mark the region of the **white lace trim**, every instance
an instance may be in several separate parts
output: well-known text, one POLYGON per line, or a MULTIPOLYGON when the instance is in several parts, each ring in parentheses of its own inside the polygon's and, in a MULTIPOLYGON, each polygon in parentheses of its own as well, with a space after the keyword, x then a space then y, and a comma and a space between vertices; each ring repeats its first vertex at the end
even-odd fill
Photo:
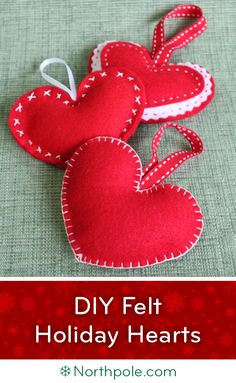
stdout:
POLYGON ((91 68, 92 72, 97 71, 98 71, 102 70, 101 61, 101 53, 103 48, 109 43, 113 42, 115 41, 105 41, 105 42, 98 44, 96 48, 93 50, 91 58, 91 68))
MULTIPOLYGON (((112 41, 106 41, 97 45, 95 49, 93 50, 91 58, 91 68, 92 72, 101 70, 103 69, 101 63, 101 53, 103 49, 107 44, 112 43, 117 41, 113 40, 110 40, 112 41)), ((139 45, 141 44, 137 44, 132 42, 131 44, 142 47, 139 45)))
MULTIPOLYGON (((212 85, 211 76, 209 72, 204 68, 199 66, 199 65, 188 62, 186 63, 178 63, 178 65, 186 66, 191 68, 198 72, 204 79, 204 88, 200 94, 187 100, 162 106, 153 107, 145 108, 142 118, 143 121, 155 120, 164 119, 170 117, 174 117, 178 115, 183 115, 187 112, 191 112, 194 108, 198 107, 207 100, 212 93, 212 85)), ((92 71, 102 70, 101 59, 101 53, 103 48, 109 43, 113 42, 115 41, 107 41, 100 44, 94 49, 93 54, 91 58, 91 67, 92 71)), ((171 65, 175 65, 177 64, 168 64, 171 65)))
POLYGON ((142 118, 142 120, 147 121, 152 120, 158 120, 162 118, 174 117, 178 115, 184 115, 186 112, 191 111, 195 108, 200 106, 201 104, 205 102, 212 93, 212 85, 211 76, 209 72, 204 68, 198 65, 187 62, 188 63, 178 63, 177 65, 187 66, 197 71, 204 79, 204 87, 201 93, 194 97, 184 101, 166 105, 162 106, 153 107, 145 108, 142 118))

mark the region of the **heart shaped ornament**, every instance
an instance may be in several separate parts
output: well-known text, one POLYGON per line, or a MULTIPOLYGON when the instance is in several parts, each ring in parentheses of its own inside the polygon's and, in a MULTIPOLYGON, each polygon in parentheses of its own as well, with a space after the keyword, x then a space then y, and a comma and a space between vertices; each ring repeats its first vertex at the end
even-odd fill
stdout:
POLYGON ((201 234, 203 226, 202 214, 197 202, 189 192, 182 187, 161 183, 185 161, 202 152, 202 143, 200 139, 195 133, 188 129, 173 123, 168 123, 160 128, 153 141, 153 157, 149 164, 143 169, 137 153, 125 142, 115 138, 107 137, 98 137, 90 140, 78 148, 70 160, 65 174, 62 189, 62 210, 68 239, 77 261, 102 266, 120 268, 141 267, 176 259, 188 252, 197 242, 201 234), (191 146, 191 151, 183 150, 172 154, 158 163, 156 151, 165 128, 175 128, 188 140, 191 146))
POLYGON ((145 109, 141 120, 146 123, 160 122, 167 120, 183 119, 199 112, 209 104, 213 97, 215 88, 213 78, 207 70, 199 65, 190 63, 169 64, 169 61, 174 51, 185 46, 204 32, 207 26, 206 20, 201 9, 197 6, 191 5, 184 5, 177 7, 161 19, 154 31, 152 52, 149 52, 147 48, 131 42, 115 41, 108 41, 98 45, 93 51, 90 58, 89 67, 89 71, 95 71, 109 68, 113 66, 124 67, 134 72, 142 81, 144 85, 146 93, 146 98, 145 109), (197 18, 197 20, 174 37, 166 41, 165 39, 164 26, 165 21, 172 18, 197 18))
POLYGON ((41 72, 44 78, 55 86, 45 86, 34 89, 20 97, 11 108, 9 119, 9 126, 14 138, 23 149, 39 160, 65 168, 68 161, 78 146, 90 139, 99 135, 107 135, 119 138, 125 141, 133 134, 139 123, 144 110, 145 94, 143 86, 139 79, 127 70, 123 70, 112 67, 107 70, 98 71, 88 75, 81 83, 77 91, 75 87, 74 80, 71 70, 63 60, 57 59, 47 59, 41 65, 41 72), (63 63, 66 67, 70 85, 70 89, 46 74, 43 70, 51 63, 63 63))

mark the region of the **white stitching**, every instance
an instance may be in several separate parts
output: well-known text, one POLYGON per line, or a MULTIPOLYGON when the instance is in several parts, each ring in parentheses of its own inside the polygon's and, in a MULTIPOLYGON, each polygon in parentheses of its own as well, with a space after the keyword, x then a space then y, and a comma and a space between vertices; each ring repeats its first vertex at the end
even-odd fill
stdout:
MULTIPOLYGON (((185 96, 186 100, 181 101, 177 101, 168 105, 153 106, 145 108, 142 118, 145 121, 156 120, 162 118, 175 117, 178 115, 184 115, 187 111, 191 111, 199 106, 208 99, 213 92, 213 79, 211 75, 207 72, 205 68, 189 63, 182 64, 182 63, 176 64, 168 64, 168 66, 178 65, 183 66, 187 66, 196 71, 201 75, 204 81, 204 90, 195 96, 193 90, 189 94, 189 99, 187 93, 185 96), (197 100, 194 99, 197 97, 197 100)), ((97 69, 101 66, 101 64, 97 65, 95 58, 99 61, 101 52, 106 45, 111 43, 111 42, 105 42, 97 46, 93 52, 92 61, 92 69, 93 71, 97 69)), ((163 68, 157 68, 151 69, 147 59, 143 56, 146 51, 148 55, 149 54, 146 48, 138 45, 134 43, 126 43, 127 46, 139 51, 142 55, 149 70, 155 72, 167 70, 163 68)), ((158 104, 158 102, 164 103, 170 101, 162 98, 162 99, 158 101, 154 99, 153 104, 158 104)), ((110 47, 119 46, 120 42, 112 42, 115 44, 110 47)), ((179 68, 171 68, 171 70, 179 71, 179 68)), ((175 99, 179 100, 180 96, 176 94, 175 99)), ((189 72, 190 76, 194 76, 193 72, 189 72)), ((108 62, 106 62, 106 66, 108 66, 108 62)), ((145 104, 148 105, 147 101, 145 104)))
MULTIPOLYGON (((21 123, 17 113, 21 113, 23 107, 25 102, 31 102, 32 100, 37 98, 38 94, 41 96, 50 96, 54 97, 65 105, 70 105, 71 107, 75 106, 67 99, 65 100, 61 99, 62 93, 58 93, 57 87, 48 89, 45 87, 40 87, 29 93, 27 93, 20 97, 21 101, 17 100, 13 106, 11 110, 10 117, 13 122, 13 127, 15 127, 22 124, 21 123), (15 114, 17 117, 16 119, 15 114)), ((141 88, 136 84, 134 84, 134 103, 133 107, 137 107, 133 110, 131 107, 130 118, 126 120, 127 127, 121 132, 120 137, 123 138, 124 134, 130 130, 137 119, 137 113, 138 109, 136 104, 141 105, 142 103, 141 101, 142 95, 136 96, 137 93, 141 92, 141 88)), ((27 138, 27 139, 23 138, 31 147, 29 153, 39 153, 42 160, 46 158, 51 158, 55 161, 57 159, 56 164, 64 164, 67 162, 62 160, 62 156, 59 154, 56 155, 51 153, 46 149, 33 142, 27 138)), ((79 89, 82 97, 84 97, 92 90, 92 84, 88 85, 88 81, 94 82, 97 77, 103 73, 103 78, 105 73, 107 72, 102 71, 92 75, 88 75, 87 82, 83 85, 83 89, 80 84, 79 89), (84 91, 84 93, 82 93, 82 88, 84 91)), ((119 72, 115 72, 110 73, 110 78, 116 77, 120 77, 129 81, 130 77, 128 73, 119 72)), ((22 138, 24 135, 24 130, 15 130, 18 134, 19 138, 22 138)), ((12 129, 12 133, 14 134, 14 129, 12 129)), ((78 101, 78 107, 80 104, 78 101)))
MULTIPOLYGON (((121 142, 122 148, 125 150, 134 158, 140 163, 139 169, 136 174, 134 180, 134 191, 141 193, 153 193, 153 189, 157 190, 160 188, 168 188, 171 190, 175 190, 182 193, 188 200, 190 195, 193 200, 197 205, 197 202, 191 194, 190 192, 183 188, 179 187, 175 185, 155 185, 149 189, 141 190, 136 185, 137 181, 141 182, 142 172, 141 170, 142 166, 141 161, 139 157, 135 151, 127 144, 125 142, 121 142)), ((182 253, 178 250, 178 254, 174 254, 169 258, 163 253, 163 260, 156 262, 156 256, 155 261, 150 264, 149 260, 137 260, 135 265, 131 262, 130 266, 125 268, 137 267, 141 267, 141 263, 146 262, 146 266, 142 264, 142 267, 149 266, 158 263, 158 264, 169 260, 176 259, 186 254, 192 247, 196 245, 203 229, 203 220, 198 218, 196 222, 202 222, 202 227, 197 226, 198 234, 194 234, 194 237, 192 241, 190 241, 190 247, 184 246, 187 250, 182 253)), ((89 263, 85 262, 86 258, 81 251, 81 247, 76 244, 76 240, 74 238, 72 241, 68 238, 70 244, 75 256, 75 259, 83 263, 89 263), (79 251, 79 254, 76 252, 79 251)), ((63 178, 62 193, 62 212, 64 220, 66 231, 68 230, 67 222, 72 220, 66 216, 71 213, 65 213, 64 210, 65 205, 64 200, 68 205, 67 192, 66 188, 64 184, 64 180, 63 178), (66 195, 65 199, 63 196, 66 195)), ((107 142, 113 144, 120 140, 115 138, 105 137, 100 137, 102 136, 91 139, 86 143, 87 145, 95 141, 102 141, 107 142)), ((89 262, 94 265, 101 266, 109 268, 114 267, 114 261, 111 265, 107 265, 106 261, 100 264, 100 260, 98 259, 93 263, 91 258, 89 262)), ((71 171, 68 167, 65 173, 65 178, 70 178, 71 171)), ((119 264, 115 265, 116 268, 124 268, 124 263, 122 262, 119 264)), ((201 215, 201 209, 196 213, 201 215)), ((76 156, 75 161, 78 160, 76 156)), ((70 228, 74 226, 71 224, 70 228)))

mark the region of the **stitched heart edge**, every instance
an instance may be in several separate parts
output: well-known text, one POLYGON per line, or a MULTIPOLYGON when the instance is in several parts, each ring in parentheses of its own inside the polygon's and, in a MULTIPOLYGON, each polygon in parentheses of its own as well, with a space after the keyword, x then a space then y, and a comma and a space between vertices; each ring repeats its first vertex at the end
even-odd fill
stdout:
MULTIPOLYGON (((33 157, 43 162, 58 166, 63 169, 66 169, 68 159, 64 159, 62 153, 53 153, 47 148, 36 142, 32 141, 30 136, 26 135, 24 131, 24 127, 21 123, 21 116, 25 104, 30 102, 33 103, 39 96, 39 98, 43 96, 58 99, 58 101, 65 105, 65 108, 77 106, 90 91, 96 86, 96 78, 102 77, 108 72, 110 78, 117 77, 117 73, 121 73, 117 68, 113 67, 111 71, 109 70, 98 71, 88 74, 79 85, 77 91, 78 98, 77 101, 73 101, 66 92, 56 87, 48 86, 39 87, 29 91, 17 99, 11 108, 8 121, 9 123, 10 130, 16 142, 29 154, 33 157)), ((134 89, 134 101, 133 108, 138 107, 138 111, 137 115, 132 115, 133 109, 130 110, 132 117, 127 116, 127 121, 124 121, 124 129, 120 133, 120 138, 126 142, 135 131, 140 121, 140 110, 143 111, 145 100, 145 96, 143 86, 140 80, 131 72, 123 69, 124 78, 131 82, 130 78, 132 78, 134 86, 137 85, 137 90, 134 89), (138 97, 140 102, 135 101, 138 97)))
POLYGON ((203 231, 203 218, 200 206, 199 206, 197 201, 189 191, 177 185, 165 184, 154 185, 147 189, 139 190, 142 178, 142 165, 140 157, 138 155, 130 145, 116 138, 102 136, 101 136, 90 139, 79 147, 73 155, 68 163, 68 166, 64 175, 61 193, 61 206, 63 219, 68 240, 74 254, 75 260, 79 262, 97 266, 100 267, 124 269, 131 269, 151 266, 178 259, 188 253, 197 243, 203 231), (165 254, 163 254, 163 260, 159 261, 154 256, 155 260, 151 264, 147 258, 146 264, 141 264, 142 260, 136 261, 138 263, 134 265, 131 261, 129 266, 125 266, 122 262, 119 264, 115 264, 112 261, 110 266, 107 262, 99 263, 99 258, 94 263, 92 259, 88 260, 86 255, 82 251, 79 242, 74 238, 73 227, 71 223, 69 202, 67 198, 67 191, 69 187, 70 174, 81 152, 90 144, 97 141, 110 142, 111 144, 116 143, 116 146, 119 146, 128 151, 131 158, 135 161, 137 168, 137 172, 134 181, 134 191, 142 193, 150 193, 154 190, 165 189, 172 189, 182 193, 184 197, 192 200, 193 204, 192 206, 196 207, 199 217, 196 221, 196 232, 193 236, 193 239, 188 241, 187 243, 182 246, 186 248, 186 251, 176 255, 171 252, 171 257, 167 258, 165 254))
MULTIPOLYGON (((145 107, 144 112, 142 116, 142 122, 146 123, 159 122, 165 121, 169 119, 174 119, 183 118, 186 113, 186 117, 196 113, 201 110, 201 106, 206 107, 210 102, 214 96, 215 91, 215 87, 214 80, 211 74, 203 67, 197 64, 194 64, 190 62, 185 63, 174 63, 168 64, 169 66, 178 65, 185 66, 195 70, 204 80, 204 88, 201 93, 196 96, 180 102, 172 103, 166 105, 160 106, 155 106, 145 107)), ((97 45, 97 46, 92 52, 89 62, 89 71, 94 71, 102 69, 101 59, 101 55, 102 51, 108 44, 113 43, 120 43, 125 44, 129 47, 129 44, 135 45, 143 49, 149 53, 146 48, 138 44, 132 42, 128 43, 116 41, 107 41, 97 45)))

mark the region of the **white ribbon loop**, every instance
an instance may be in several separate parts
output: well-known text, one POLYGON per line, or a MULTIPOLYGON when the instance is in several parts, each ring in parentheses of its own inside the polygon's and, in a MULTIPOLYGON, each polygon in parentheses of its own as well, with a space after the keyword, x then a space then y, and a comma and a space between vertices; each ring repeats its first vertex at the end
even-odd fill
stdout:
POLYGON ((77 97, 77 93, 73 74, 70 68, 67 63, 63 60, 58 58, 51 58, 43 61, 40 65, 39 69, 43 78, 50 83, 63 90, 67 92, 73 101, 76 101, 77 97), (67 87, 63 84, 55 79, 44 72, 47 66, 51 65, 52 64, 61 64, 65 65, 67 71, 70 88, 67 87))

